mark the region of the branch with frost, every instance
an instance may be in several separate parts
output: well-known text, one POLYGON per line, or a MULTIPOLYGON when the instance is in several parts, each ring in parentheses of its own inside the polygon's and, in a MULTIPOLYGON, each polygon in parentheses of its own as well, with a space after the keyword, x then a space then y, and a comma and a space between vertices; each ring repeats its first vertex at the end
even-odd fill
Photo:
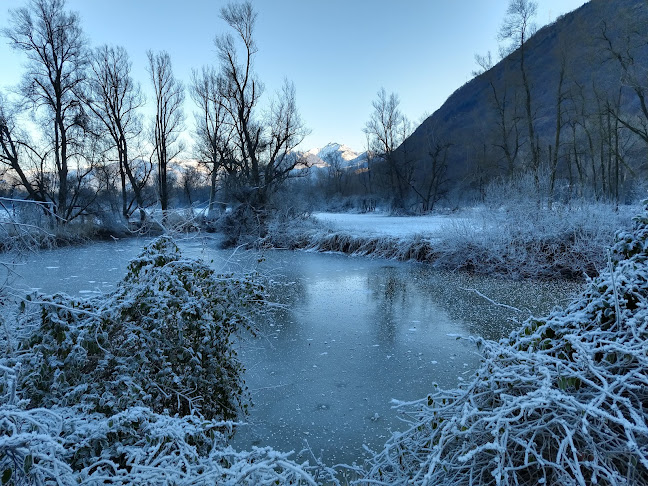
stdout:
POLYGON ((254 448, 250 451, 239 452, 226 445, 226 437, 222 432, 232 428, 232 423, 207 421, 194 417, 174 417, 156 414, 145 408, 131 408, 112 416, 89 414, 77 408, 36 409, 30 410, 0 405, 0 469, 3 481, 8 478, 21 485, 56 484, 65 486, 77 484, 100 485, 145 485, 176 484, 180 486, 196 485, 211 482, 224 485, 258 485, 317 484, 307 464, 298 464, 290 459, 290 453, 280 453, 270 448, 254 448))
POLYGON ((151 230, 162 230, 164 234, 171 236, 180 236, 184 234, 200 232, 202 225, 202 218, 192 207, 184 209, 168 209, 164 211, 157 211, 149 212, 149 217, 134 232, 140 234, 146 234, 151 230))
POLYGON ((3 484, 29 485, 48 484, 71 485, 76 484, 71 475, 72 470, 63 458, 65 451, 60 435, 62 428, 61 416, 47 409, 24 410, 24 402, 16 399, 16 369, 0 364, 0 393, 0 420, 0 472, 3 484))
POLYGON ((17 214, 13 206, 8 206, 5 202, 13 204, 18 203, 28 206, 37 206, 40 210, 44 209, 48 213, 50 204, 35 201, 5 198, 0 198, 0 211, 2 214, 0 217, 0 239, 4 250, 12 250, 23 251, 41 246, 43 242, 51 242, 55 239, 54 235, 41 226, 25 221, 25 217, 17 214))
MULTIPOLYGON (((493 300, 487 296, 476 289, 460 287, 460 289, 465 291, 474 293, 485 300, 494 305, 500 307, 515 311, 516 312, 521 314, 523 311, 513 306, 508 305, 497 302, 493 300)), ((530 313, 527 309, 527 313, 530 314, 530 313)))

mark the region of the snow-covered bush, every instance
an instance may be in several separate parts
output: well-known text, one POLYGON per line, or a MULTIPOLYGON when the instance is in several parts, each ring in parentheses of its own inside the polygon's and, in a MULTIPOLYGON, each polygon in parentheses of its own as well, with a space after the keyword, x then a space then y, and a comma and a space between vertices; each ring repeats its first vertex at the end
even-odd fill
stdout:
POLYGON ((0 403, 0 484, 14 486, 53 484, 68 486, 80 484, 91 485, 177 485, 247 485, 251 486, 317 484, 311 472, 318 473, 318 468, 296 463, 289 458, 290 454, 277 452, 270 448, 254 448, 250 451, 239 452, 227 445, 227 438, 221 431, 232 423, 207 421, 196 416, 179 417, 153 413, 149 408, 133 407, 111 416, 84 413, 77 408, 26 409, 13 405, 0 403))
POLYGON ((169 238, 163 237, 150 244, 128 267, 128 273, 114 293, 88 300, 73 298, 63 294, 41 298, 39 314, 35 314, 26 306, 23 326, 33 330, 21 345, 19 386, 32 407, 70 406, 83 405, 88 411, 112 414, 133 406, 150 407, 154 412, 186 415, 197 413, 208 419, 233 419, 247 407, 247 395, 242 376, 243 368, 236 355, 233 340, 238 333, 253 330, 251 318, 264 302, 263 289, 252 277, 215 274, 206 264, 193 260, 183 260, 177 247, 169 238))
POLYGON ((264 307, 264 292, 254 276, 217 275, 201 262, 182 259, 179 250, 169 238, 159 238, 129 264, 128 273, 114 293, 86 301, 59 294, 50 297, 32 296, 23 306, 19 334, 24 336, 17 352, 0 355, 0 484, 14 486, 53 484, 64 485, 260 485, 317 484, 311 473, 331 478, 329 469, 294 463, 288 455, 264 447, 238 453, 227 444, 236 424, 230 420, 245 409, 247 398, 240 364, 232 345, 236 333, 253 330, 252 320, 264 307))
POLYGON ((527 320, 521 330, 498 342, 476 339, 483 354, 482 364, 470 382, 455 391, 436 390, 420 401, 398 405, 410 415, 411 427, 405 433, 394 435, 365 471, 363 484, 470 485, 590 485, 648 485, 648 212, 636 218, 633 232, 620 232, 610 255, 608 269, 588 282, 581 296, 563 310, 556 310, 546 318, 527 320))

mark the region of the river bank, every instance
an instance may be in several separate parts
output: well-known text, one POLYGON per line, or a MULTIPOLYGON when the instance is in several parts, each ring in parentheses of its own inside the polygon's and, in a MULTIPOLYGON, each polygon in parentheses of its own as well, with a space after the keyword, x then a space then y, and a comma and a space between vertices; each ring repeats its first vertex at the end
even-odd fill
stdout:
POLYGON ((629 228, 637 208, 625 207, 618 210, 606 205, 589 205, 576 208, 559 208, 552 210, 526 210, 522 208, 496 211, 481 209, 474 209, 445 215, 397 217, 381 214, 315 213, 308 218, 270 224, 267 235, 256 243, 259 248, 279 248, 341 253, 407 261, 426 262, 440 269, 453 271, 460 270, 475 274, 498 275, 506 278, 546 280, 560 279, 580 281, 596 275, 607 264, 606 249, 612 244, 616 230, 629 228))

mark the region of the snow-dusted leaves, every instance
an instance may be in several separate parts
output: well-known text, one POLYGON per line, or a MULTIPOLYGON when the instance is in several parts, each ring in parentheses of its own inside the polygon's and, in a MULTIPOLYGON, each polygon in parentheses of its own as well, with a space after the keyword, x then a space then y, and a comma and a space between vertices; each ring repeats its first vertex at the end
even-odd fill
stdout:
POLYGON ((95 413, 85 413, 77 407, 28 410, 0 404, 0 484, 14 486, 53 484, 68 486, 80 484, 89 485, 151 485, 221 485, 225 486, 316 485, 307 464, 297 464, 289 459, 289 454, 280 453, 270 448, 255 448, 251 451, 237 452, 226 444, 226 431, 232 423, 210 421, 194 416, 181 417, 157 414, 147 408, 133 407, 111 416, 95 413))
POLYGON ((209 419, 233 419, 246 410, 248 398, 242 376, 243 368, 233 345, 233 339, 240 332, 254 332, 252 320, 264 305, 263 288, 250 276, 217 275, 203 262, 182 259, 177 246, 168 238, 160 238, 151 244, 129 264, 128 273, 113 294, 88 300, 77 299, 61 294, 43 298, 34 331, 23 343, 19 384, 32 406, 83 405, 88 411, 112 414, 133 406, 148 407, 155 412, 185 415, 198 414, 209 419))

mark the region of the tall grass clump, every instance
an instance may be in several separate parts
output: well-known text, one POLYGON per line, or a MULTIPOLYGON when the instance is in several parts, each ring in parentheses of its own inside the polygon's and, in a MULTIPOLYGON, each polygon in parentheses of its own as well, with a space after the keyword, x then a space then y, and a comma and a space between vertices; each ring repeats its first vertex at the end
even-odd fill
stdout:
POLYGON ((555 206, 551 209, 527 206, 510 206, 494 209, 480 208, 475 210, 465 219, 448 225, 434 247, 435 254, 434 263, 441 268, 466 270, 477 273, 496 274, 514 278, 558 278, 581 279, 586 275, 593 276, 606 264, 605 251, 613 242, 616 229, 630 227, 632 208, 622 208, 618 210, 608 205, 588 203, 582 206, 555 206))
POLYGON ((549 188, 549 177, 541 171, 537 176, 532 173, 524 173, 512 178, 492 181, 487 188, 484 203, 476 209, 467 212, 467 217, 447 226, 435 248, 436 252, 435 264, 448 269, 462 269, 478 273, 497 274, 512 278, 534 278, 549 279, 558 278, 581 279, 586 275, 593 276, 606 264, 605 251, 614 242, 614 235, 617 230, 630 228, 632 217, 638 210, 633 206, 621 206, 593 200, 577 199, 558 191, 554 194, 549 188))

